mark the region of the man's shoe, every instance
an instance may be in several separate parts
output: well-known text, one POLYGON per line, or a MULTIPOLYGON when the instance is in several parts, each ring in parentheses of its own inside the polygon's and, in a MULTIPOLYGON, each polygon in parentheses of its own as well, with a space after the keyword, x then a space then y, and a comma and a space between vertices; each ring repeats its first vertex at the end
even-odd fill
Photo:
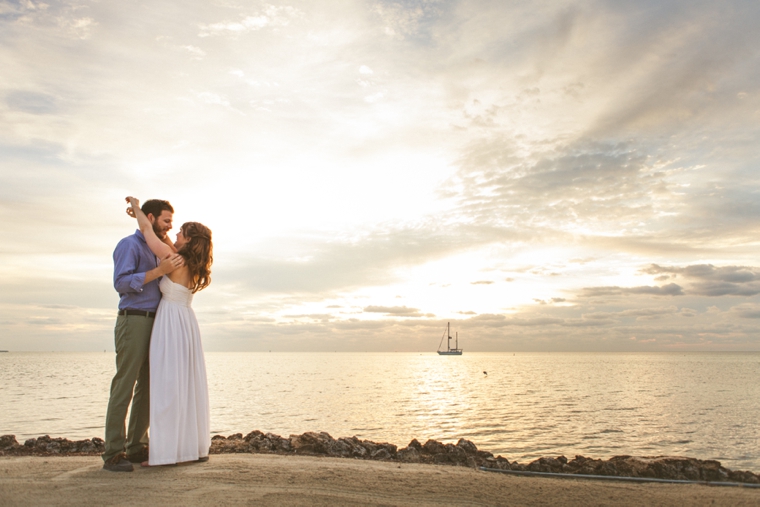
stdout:
POLYGON ((126 459, 124 453, 120 453, 115 456, 104 463, 103 468, 105 470, 116 472, 132 472, 134 468, 131 462, 126 459))
POLYGON ((203 456, 196 460, 196 462, 203 463, 208 462, 209 460, 209 456, 203 456))
POLYGON ((134 463, 141 463, 149 459, 149 450, 147 446, 144 449, 133 454, 127 455, 126 458, 129 462, 134 463))

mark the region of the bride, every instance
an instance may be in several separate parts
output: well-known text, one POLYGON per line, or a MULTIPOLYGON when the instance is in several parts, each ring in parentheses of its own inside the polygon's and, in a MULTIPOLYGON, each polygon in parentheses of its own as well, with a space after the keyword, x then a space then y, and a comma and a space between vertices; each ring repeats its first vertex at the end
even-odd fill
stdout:
POLYGON ((181 226, 173 245, 168 238, 163 241, 157 237, 148 218, 140 209, 138 198, 126 197, 131 206, 126 212, 136 219, 150 249, 160 260, 176 252, 184 258, 184 265, 163 277, 159 285, 162 295, 153 326, 150 345, 150 441, 149 460, 142 466, 152 466, 194 461, 207 461, 210 444, 210 425, 208 391, 204 357, 198 324, 191 306, 193 294, 210 285, 210 268, 213 261, 213 252, 210 229, 197 222, 187 222, 181 226))

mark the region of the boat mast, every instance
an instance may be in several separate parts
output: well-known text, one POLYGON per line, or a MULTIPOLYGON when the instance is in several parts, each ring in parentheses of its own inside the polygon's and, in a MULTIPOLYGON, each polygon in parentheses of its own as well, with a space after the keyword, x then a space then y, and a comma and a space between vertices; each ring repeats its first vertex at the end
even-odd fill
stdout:
POLYGON ((454 333, 456 334, 456 344, 455 346, 458 351, 458 332, 454 333))
POLYGON ((450 333, 450 322, 447 322, 447 334, 448 338, 447 347, 448 350, 451 350, 450 343, 451 338, 450 333))

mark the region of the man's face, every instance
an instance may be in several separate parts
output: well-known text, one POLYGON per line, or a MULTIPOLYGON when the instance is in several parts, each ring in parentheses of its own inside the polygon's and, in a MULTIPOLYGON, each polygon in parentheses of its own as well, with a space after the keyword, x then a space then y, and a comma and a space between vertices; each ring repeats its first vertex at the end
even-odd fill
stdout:
POLYGON ((160 216, 152 221, 153 229, 156 235, 161 239, 165 238, 168 231, 172 229, 172 222, 173 214, 167 210, 163 210, 160 216))

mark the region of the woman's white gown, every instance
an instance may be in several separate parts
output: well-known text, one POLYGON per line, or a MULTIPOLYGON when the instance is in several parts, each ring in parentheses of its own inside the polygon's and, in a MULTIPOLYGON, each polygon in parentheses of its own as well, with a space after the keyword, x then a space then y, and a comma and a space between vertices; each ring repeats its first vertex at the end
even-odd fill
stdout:
POLYGON ((208 390, 205 363, 198 323, 191 306, 193 293, 186 287, 172 281, 165 275, 159 285, 162 296, 153 325, 150 347, 150 439, 149 460, 150 466, 192 461, 208 455, 210 444, 210 423, 208 390))

